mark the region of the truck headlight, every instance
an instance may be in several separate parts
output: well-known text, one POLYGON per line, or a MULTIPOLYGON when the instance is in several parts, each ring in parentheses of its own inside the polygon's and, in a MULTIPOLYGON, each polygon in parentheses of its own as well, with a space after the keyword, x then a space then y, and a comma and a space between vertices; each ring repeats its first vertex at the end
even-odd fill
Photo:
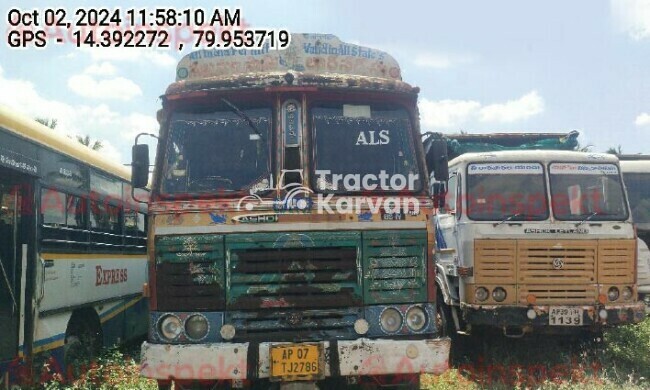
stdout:
POLYGON ((610 287, 608 291, 608 297, 609 301, 616 301, 619 297, 619 289, 616 287, 610 287))
POLYGON ((388 308, 381 312, 380 319, 380 324, 382 329, 387 333, 395 333, 401 328, 402 324, 402 317, 400 312, 394 308, 388 308))
POLYGON ((488 290, 484 287, 478 287, 475 291, 475 296, 476 300, 482 302, 488 299, 489 294, 488 290))
POLYGON ((409 308, 406 314, 406 323, 409 328, 410 329, 417 332, 421 330, 425 327, 427 318, 426 314, 423 309, 417 306, 412 306, 414 307, 409 308))
POLYGON ((204 338, 208 334, 209 328, 209 324, 207 320, 204 316, 197 314, 191 316, 186 320, 185 325, 185 331, 188 337, 193 340, 200 340, 204 338))
POLYGON ((182 325, 181 320, 176 316, 171 314, 167 314, 161 319, 159 323, 159 330, 163 337, 168 340, 173 340, 177 338, 181 334, 182 330, 182 325))
POLYGON ((627 301, 631 299, 633 295, 633 292, 631 288, 629 287, 624 287, 621 294, 622 294, 622 298, 627 301))
POLYGON ((497 302, 503 302, 506 298, 507 297, 507 293, 505 289, 501 287, 497 287, 493 290, 492 295, 493 299, 497 302))

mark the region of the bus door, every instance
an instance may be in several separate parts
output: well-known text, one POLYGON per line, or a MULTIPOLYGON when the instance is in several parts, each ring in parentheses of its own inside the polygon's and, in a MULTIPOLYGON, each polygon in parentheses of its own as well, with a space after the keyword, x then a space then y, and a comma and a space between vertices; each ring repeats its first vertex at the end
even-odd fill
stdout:
POLYGON ((32 181, 25 177, 0 168, 0 336, 0 362, 12 359, 17 356, 19 345, 23 342, 24 334, 19 330, 24 329, 25 308, 22 303, 26 301, 25 290, 20 287, 25 286, 28 243, 34 242, 28 238, 31 228, 29 221, 34 214, 28 209, 31 199, 27 193, 32 181))

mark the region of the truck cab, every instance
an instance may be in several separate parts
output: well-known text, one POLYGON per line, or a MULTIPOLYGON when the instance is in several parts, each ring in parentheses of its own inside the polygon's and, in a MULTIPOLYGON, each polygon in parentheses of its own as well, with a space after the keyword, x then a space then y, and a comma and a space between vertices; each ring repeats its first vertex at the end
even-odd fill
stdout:
POLYGON ((637 241, 617 158, 613 155, 552 150, 518 150, 478 153, 465 153, 450 161, 446 197, 433 221, 439 231, 436 251, 437 280, 441 298, 442 317, 447 319, 449 331, 473 332, 480 327, 499 328, 507 336, 519 337, 529 333, 574 333, 582 331, 598 331, 605 326, 638 322, 643 318, 643 303, 639 301, 635 272, 637 251, 637 241))

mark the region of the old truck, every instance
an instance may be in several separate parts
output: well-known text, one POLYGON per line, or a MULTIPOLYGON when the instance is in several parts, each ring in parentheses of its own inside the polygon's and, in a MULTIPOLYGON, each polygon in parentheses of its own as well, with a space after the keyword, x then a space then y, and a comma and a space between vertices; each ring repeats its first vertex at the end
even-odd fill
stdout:
POLYGON ((650 245, 650 156, 646 155, 619 155, 621 168, 626 186, 631 210, 637 230, 638 261, 637 272, 637 278, 639 298, 645 302, 646 306, 646 312, 650 315, 650 251, 648 246, 650 245))
POLYGON ((605 326, 638 322, 643 318, 643 304, 639 299, 636 277, 636 236, 617 157, 613 155, 570 151, 576 147, 577 132, 562 135, 540 134, 461 135, 448 137, 450 156, 457 156, 449 162, 449 180, 447 184, 433 183, 435 192, 445 194, 435 219, 439 234, 436 256, 438 299, 441 320, 448 334, 480 332, 480 329, 500 329, 506 336, 519 337, 531 332, 574 334, 597 333, 605 326))
MULTIPOLYGON (((417 104, 418 89, 402 81, 399 63, 383 51, 346 43, 329 34, 292 34, 290 46, 283 50, 200 50, 186 55, 177 66, 177 80, 166 89, 159 114, 160 128, 150 206, 149 261, 151 324, 149 338, 142 348, 142 375, 158 380, 159 387, 222 386, 312 386, 324 381, 328 389, 363 382, 368 387, 397 383, 418 387, 420 373, 442 373, 448 366, 450 339, 440 338, 435 319, 436 301, 432 207, 425 156, 420 138, 417 104)), ((133 146, 134 187, 147 184, 148 145, 133 146)), ((446 145, 435 144, 428 162, 444 182, 446 145)))

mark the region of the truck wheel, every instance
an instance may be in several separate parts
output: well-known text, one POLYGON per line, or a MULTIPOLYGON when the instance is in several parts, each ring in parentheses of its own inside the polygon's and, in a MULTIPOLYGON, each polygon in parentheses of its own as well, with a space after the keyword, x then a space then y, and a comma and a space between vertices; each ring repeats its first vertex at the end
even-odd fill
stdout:
POLYGON ((443 302, 442 293, 439 289, 437 293, 436 304, 436 316, 435 323, 438 333, 439 337, 451 337, 455 336, 455 326, 453 325, 453 321, 451 313, 451 308, 443 302))
POLYGON ((159 380, 158 382, 157 380, 157 386, 159 390, 171 390, 172 386, 171 382, 167 381, 163 381, 159 380))

